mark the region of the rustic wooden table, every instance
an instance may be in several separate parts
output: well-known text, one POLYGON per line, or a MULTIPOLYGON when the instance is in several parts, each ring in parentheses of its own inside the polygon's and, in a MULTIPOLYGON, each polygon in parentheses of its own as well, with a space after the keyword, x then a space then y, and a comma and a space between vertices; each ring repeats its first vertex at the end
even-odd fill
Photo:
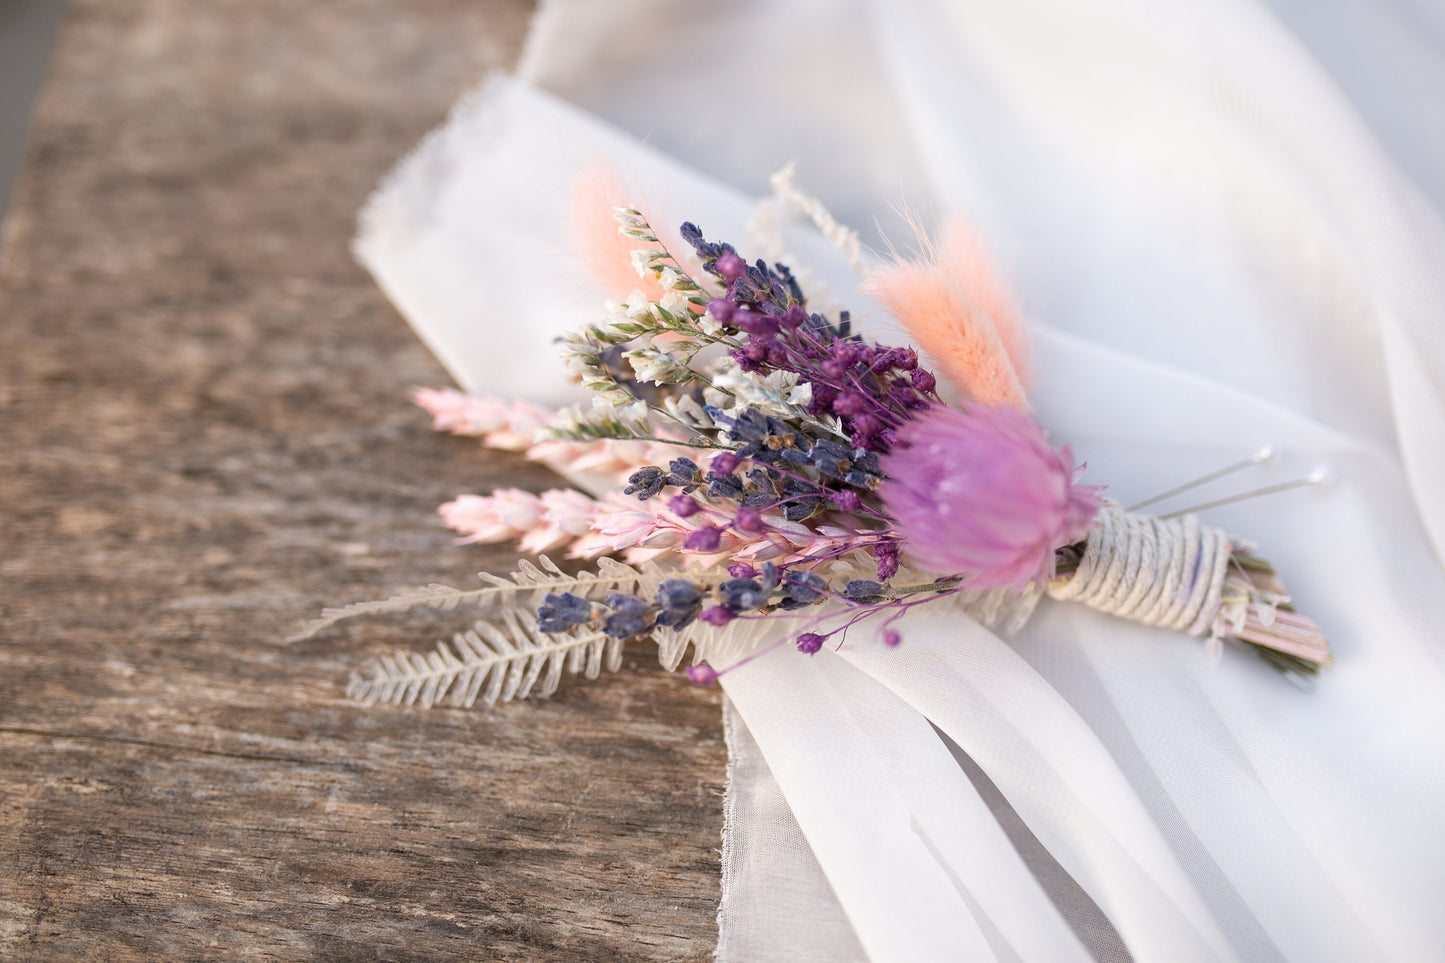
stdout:
POLYGON ((455 545, 432 511, 451 495, 509 484, 538 490, 555 482, 543 469, 432 433, 405 391, 446 378, 347 252, 355 213, 380 176, 488 69, 515 58, 529 11, 527 2, 212 2, 73 3, 43 90, 0 261, 0 958, 25 959, 708 959, 714 944, 724 760, 718 694, 661 672, 643 647, 628 653, 637 668, 590 684, 568 679, 552 700, 478 711, 362 709, 344 697, 346 677, 368 654, 430 641, 457 626, 455 613, 361 624, 288 647, 281 640, 322 607, 438 580, 465 585, 477 569, 508 567, 507 552, 455 545))

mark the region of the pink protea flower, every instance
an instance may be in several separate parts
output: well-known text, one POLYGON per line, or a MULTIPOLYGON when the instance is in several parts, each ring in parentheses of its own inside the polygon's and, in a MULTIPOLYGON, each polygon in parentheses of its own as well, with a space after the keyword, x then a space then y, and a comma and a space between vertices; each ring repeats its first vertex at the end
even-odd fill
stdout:
POLYGON ((1015 591, 1053 576, 1055 549, 1084 538, 1102 504, 1099 486, 1079 485, 1068 446, 1055 452, 1032 415, 1013 408, 974 407, 967 413, 940 405, 901 429, 897 447, 881 461, 888 479, 879 492, 908 553, 920 565, 939 574, 966 576, 966 587, 977 589, 1005 587, 1015 591))

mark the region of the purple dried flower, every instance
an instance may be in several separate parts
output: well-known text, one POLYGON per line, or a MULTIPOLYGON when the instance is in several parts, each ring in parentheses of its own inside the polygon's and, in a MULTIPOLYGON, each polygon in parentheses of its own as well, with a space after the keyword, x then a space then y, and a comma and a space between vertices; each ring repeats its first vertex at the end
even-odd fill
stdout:
POLYGON ((719 584, 716 591, 723 608, 732 613, 739 613, 756 609, 766 604, 769 595, 760 583, 752 579, 732 579, 719 584))
POLYGON ((589 620, 592 614, 592 602, 571 593, 564 593, 560 595, 548 593, 537 612, 538 627, 544 632, 557 633, 564 632, 589 620))
POLYGON ((728 566, 726 570, 735 578, 754 578, 759 574, 757 569, 751 565, 746 563, 735 563, 728 566))
POLYGON ((847 598, 856 601, 870 601, 880 597, 883 590, 882 584, 876 581, 864 579, 856 579, 848 582, 843 593, 847 598))
POLYGON ((700 507, 693 497, 684 494, 680 494, 668 500, 668 508, 680 518, 687 518, 699 511, 700 507))
POLYGON ((701 552, 712 552, 717 550, 721 541, 721 532, 716 526, 705 526, 689 534, 684 541, 684 548, 690 551, 701 552))
POLYGON ((745 506, 738 509, 736 514, 734 524, 739 531, 756 534, 762 532, 765 527, 762 514, 757 508, 745 506))
POLYGON ((744 309, 736 312, 733 318, 734 325, 740 330, 752 336, 762 338, 768 338, 776 336, 780 330, 779 322, 776 318, 744 309))
POLYGON ((698 617, 700 621, 715 627, 725 626, 735 617, 733 613, 721 606, 715 606, 703 610, 698 617))
POLYGON ((901 635, 895 630, 890 629, 884 632, 883 639, 884 644, 889 647, 897 647, 901 642, 901 635))
POLYGON ((819 651, 825 641, 825 637, 816 633, 803 633, 796 639, 796 648, 802 653, 811 655, 819 651))
POLYGON ((880 542, 873 547, 872 554, 877 564, 877 577, 880 582, 887 582, 897 573, 900 562, 900 550, 896 541, 890 540, 880 542))
POLYGON ((687 668, 687 674, 692 682, 699 685, 710 685, 717 681, 718 673, 705 663, 699 663, 687 668))
POLYGON ((732 250, 728 250, 718 257, 715 266, 720 275, 730 280, 736 280, 744 275, 746 268, 746 264, 742 258, 732 250))
POLYGON ((972 590, 1005 586, 1015 591, 1052 576, 1056 549, 1084 538, 1102 503, 1098 486, 1077 485, 1070 449, 1053 450, 1033 416, 1011 408, 977 407, 967 413, 938 406, 899 431, 900 445, 882 461, 888 479, 879 492, 908 551, 921 565, 941 574, 963 574, 972 590))
POLYGON ((707 306, 707 312, 717 321, 721 324, 729 324, 737 308, 735 303, 726 299, 718 298, 710 301, 707 306))
POLYGON ((659 587, 656 604, 659 611, 655 622, 661 626, 681 629, 690 624, 697 615, 701 604, 701 594, 693 584, 683 579, 669 579, 662 582, 659 587))
POLYGON ((713 458, 710 464, 710 468, 715 472, 722 474, 730 474, 738 467, 740 460, 737 456, 731 453, 725 452, 719 454, 713 458))
POLYGON ((651 627, 652 621, 651 613, 646 603, 637 597, 622 593, 613 593, 606 598, 606 603, 612 610, 612 614, 608 615, 603 626, 604 633, 615 638, 631 638, 641 634, 651 627))
POLYGON ((653 466, 646 466, 632 473, 629 477, 629 484, 624 490, 624 494, 634 495, 641 500, 646 500, 658 495, 666 481, 665 474, 660 468, 653 466))

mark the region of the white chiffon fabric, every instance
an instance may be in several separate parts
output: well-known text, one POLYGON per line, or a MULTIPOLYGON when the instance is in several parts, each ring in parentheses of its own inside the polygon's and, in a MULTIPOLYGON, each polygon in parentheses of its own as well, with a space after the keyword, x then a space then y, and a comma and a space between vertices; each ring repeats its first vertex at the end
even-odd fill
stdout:
MULTIPOLYGON (((600 161, 630 178, 653 209, 698 222, 711 237, 746 241, 748 217, 772 170, 796 159, 801 181, 870 240, 909 242, 897 210, 968 214, 989 240, 1033 321, 1035 413, 1126 504, 1275 445, 1283 455, 1224 491, 1293 479, 1328 464, 1334 483, 1216 509, 1206 519, 1257 541, 1331 639, 1337 659, 1313 692, 1298 691, 1258 660, 1230 649, 1216 665, 1200 643, 1047 601, 1017 638, 1004 640, 954 612, 919 608, 902 623, 904 644, 884 650, 863 630, 844 649, 807 658, 784 648, 724 676, 731 758, 719 960, 1438 960, 1445 945, 1445 631, 1445 110, 1445 12, 1420 0, 1305 2, 1086 0, 702 3, 544 1, 517 78, 494 77, 397 171, 364 213, 357 254, 464 388, 550 400, 567 397, 549 339, 595 316, 598 301, 567 252, 566 199, 576 173, 600 161)), ((788 246, 867 325, 880 323, 839 258, 806 231, 791 232, 788 246)))

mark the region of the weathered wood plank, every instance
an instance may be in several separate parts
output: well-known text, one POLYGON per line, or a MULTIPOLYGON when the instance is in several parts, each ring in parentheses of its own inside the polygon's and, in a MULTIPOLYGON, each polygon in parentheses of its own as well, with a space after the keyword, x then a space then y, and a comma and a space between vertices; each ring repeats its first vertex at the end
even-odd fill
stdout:
POLYGON ((74 3, 41 98, 0 266, 0 957, 17 958, 706 959, 713 948, 724 759, 717 694, 661 672, 644 647, 628 653, 640 668, 592 683, 567 681, 554 699, 490 711, 361 709, 344 698, 344 681, 363 656, 433 639, 459 625, 454 613, 368 623, 288 647, 279 641, 323 606, 510 565, 506 552, 456 546, 431 513, 450 495, 509 483, 536 490, 555 482, 542 469, 433 434, 404 398, 410 384, 443 384, 443 374, 347 254, 354 214, 376 181, 489 67, 507 62, 519 47, 528 3, 144 2, 120 4, 74 3))

